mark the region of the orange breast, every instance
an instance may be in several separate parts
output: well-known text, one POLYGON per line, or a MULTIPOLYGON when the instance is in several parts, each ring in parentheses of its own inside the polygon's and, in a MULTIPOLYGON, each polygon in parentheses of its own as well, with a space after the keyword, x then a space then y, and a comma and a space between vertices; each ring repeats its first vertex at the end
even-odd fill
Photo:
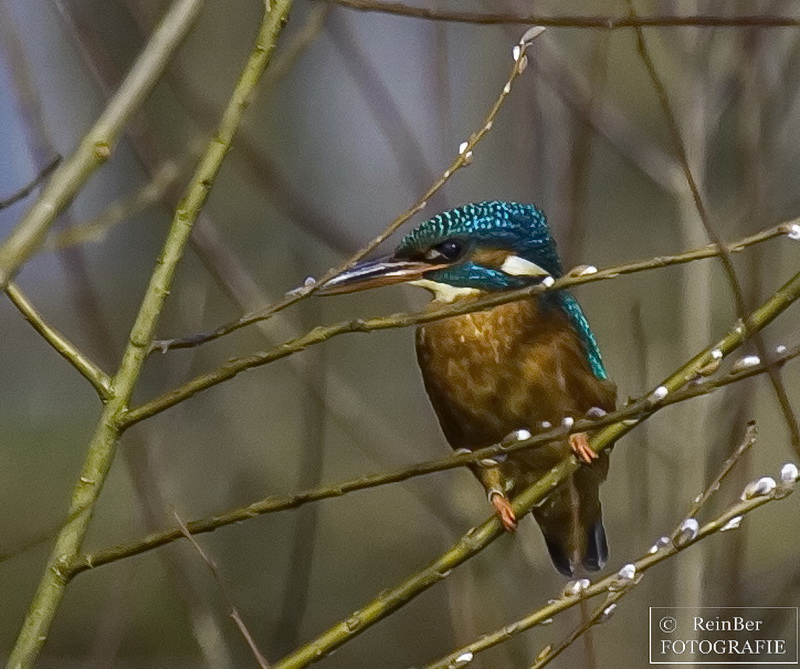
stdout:
POLYGON ((525 428, 533 432, 541 431, 541 422, 546 421, 555 426, 567 416, 582 416, 594 405, 610 412, 614 407, 614 384, 597 379, 591 372, 579 337, 571 327, 567 316, 557 308, 545 308, 534 299, 503 305, 487 311, 456 317, 422 326, 417 330, 417 354, 425 385, 446 437, 454 448, 475 448, 496 443, 515 429, 525 428))

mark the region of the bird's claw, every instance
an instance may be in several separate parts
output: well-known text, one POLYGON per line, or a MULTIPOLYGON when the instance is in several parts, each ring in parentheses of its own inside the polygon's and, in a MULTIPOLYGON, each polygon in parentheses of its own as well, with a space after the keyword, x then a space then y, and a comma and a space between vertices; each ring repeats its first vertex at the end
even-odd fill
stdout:
POLYGON ((598 458, 598 454, 591 448, 586 433, 580 432, 582 433, 575 433, 570 435, 569 440, 571 450, 576 456, 580 462, 587 464, 591 464, 594 460, 598 458))
POLYGON ((517 519, 512 507, 507 497, 499 492, 494 492, 491 496, 491 502, 505 530, 509 532, 515 532, 517 525, 517 519))

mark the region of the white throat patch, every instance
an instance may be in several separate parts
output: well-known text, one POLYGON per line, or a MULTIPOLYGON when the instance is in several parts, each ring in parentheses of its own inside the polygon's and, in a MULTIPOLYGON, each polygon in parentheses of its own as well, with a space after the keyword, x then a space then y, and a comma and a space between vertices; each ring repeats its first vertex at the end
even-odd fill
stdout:
POLYGON ((452 302, 457 299, 462 297, 479 295, 481 291, 475 288, 463 287, 457 287, 427 279, 418 279, 420 280, 410 281, 409 285, 419 286, 433 293, 435 301, 444 302, 452 302))

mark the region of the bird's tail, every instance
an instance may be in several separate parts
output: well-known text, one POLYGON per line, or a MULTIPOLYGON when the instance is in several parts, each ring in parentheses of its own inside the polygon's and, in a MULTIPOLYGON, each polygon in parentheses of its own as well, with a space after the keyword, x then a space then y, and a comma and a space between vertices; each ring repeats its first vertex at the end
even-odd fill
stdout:
POLYGON ((571 479, 558 489, 539 507, 532 512, 542 531, 552 561, 556 569, 565 576, 575 577, 586 571, 598 571, 606 564, 608 557, 608 548, 599 499, 599 479, 590 468, 578 471, 571 479))

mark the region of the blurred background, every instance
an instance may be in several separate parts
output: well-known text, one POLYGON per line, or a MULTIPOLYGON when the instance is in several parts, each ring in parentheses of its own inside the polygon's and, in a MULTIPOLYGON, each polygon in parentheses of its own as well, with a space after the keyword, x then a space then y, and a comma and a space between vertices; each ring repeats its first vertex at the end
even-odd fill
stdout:
MULTIPOLYGON (((277 54, 208 202, 158 329, 163 338, 204 330, 268 303, 357 250, 416 200, 453 159, 460 143, 480 127, 512 65, 511 50, 526 27, 432 22, 297 0, 277 54)), ((186 521, 273 495, 445 456, 449 451, 424 392, 415 362, 411 329, 345 336, 222 384, 132 429, 125 435, 86 543, 87 550, 138 538, 151 529, 175 525, 173 511, 186 521)), ((708 242, 682 173, 662 109, 637 51, 633 30, 551 28, 529 51, 530 63, 474 157, 427 206, 428 214, 482 198, 536 202, 547 214, 567 266, 588 262, 598 267, 685 250, 708 242)), ((247 57, 263 8, 259 1, 211 2, 119 147, 59 221, 45 249, 17 278, 42 315, 111 373, 115 368, 177 199, 247 57)), ((467 470, 440 473, 263 517, 201 537, 262 652, 276 660, 432 560, 490 512, 481 487, 467 470)), ((798 28, 647 28, 646 38, 669 93, 692 166, 719 236, 730 241, 799 215, 800 35, 798 28)), ((169 3, 155 0, 0 0, 0 198, 25 185, 57 154, 68 155, 99 114, 169 3)), ((49 541, 61 521, 100 408, 91 387, 37 337, 6 299, 0 303, 0 658, 10 649, 46 559, 49 541)), ((71 585, 39 662, 42 667, 235 667, 255 665, 206 566, 186 541, 79 576, 71 585)), ((747 481, 797 459, 769 382, 758 378, 659 413, 617 445, 603 499, 611 552, 608 570, 616 570, 671 531, 743 435, 746 420, 758 420, 761 438, 718 495, 717 509, 734 501, 747 481)), ((318 665, 334 668, 419 666, 543 605, 565 585, 550 564, 539 532, 529 519, 446 579, 318 665)), ((795 498, 748 516, 740 530, 713 537, 652 571, 594 637, 598 666, 640 667, 647 662, 647 607, 677 605, 796 606, 800 600, 800 516, 795 498)), ((641 394, 732 326, 737 313, 719 261, 710 260, 583 286, 575 291, 590 318, 621 399, 641 394)), ((135 398, 136 404, 235 356, 249 354, 323 323, 419 308, 428 297, 410 288, 388 288, 353 296, 305 302, 273 319, 200 348, 150 358, 135 398)), ((757 305, 797 269, 798 246, 781 238, 735 256, 747 303, 757 305)), ((476 667, 527 667, 542 647, 559 639, 580 620, 574 611, 475 658, 476 667)), ((742 3, 665 0, 636 3, 640 14, 799 16, 797 3, 776 0, 742 3)), ((430 2, 425 7, 553 16, 628 13, 624 2, 430 2)), ((768 346, 797 344, 798 314, 794 306, 763 334, 768 346)), ((6 237, 30 203, 25 201, 0 211, 0 238, 6 237)), ((800 399, 796 366, 782 374, 795 407, 800 399)), ((581 666, 579 643, 552 666, 581 666)), ((795 622, 777 617, 771 629, 777 635, 795 622)))

